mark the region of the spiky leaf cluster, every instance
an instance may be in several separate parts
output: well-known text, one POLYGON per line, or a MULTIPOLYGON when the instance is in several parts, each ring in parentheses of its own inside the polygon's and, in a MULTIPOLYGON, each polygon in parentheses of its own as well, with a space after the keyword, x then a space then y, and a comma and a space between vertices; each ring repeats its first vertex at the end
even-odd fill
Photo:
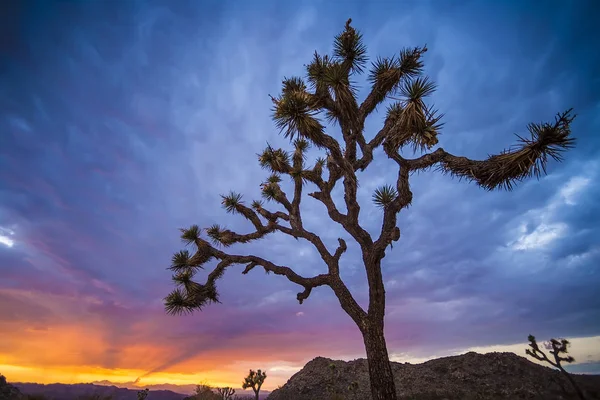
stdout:
POLYGON ((317 144, 320 142, 320 138, 324 131, 324 127, 317 118, 318 111, 316 110, 311 102, 311 98, 308 93, 299 91, 291 91, 278 98, 273 98, 274 105, 273 112, 273 119, 276 125, 286 138, 293 139, 297 137, 307 138, 317 144))
POLYGON ((253 200, 251 204, 251 208, 255 210, 260 210, 263 206, 263 201, 257 200, 253 200))
POLYGON ((363 44, 362 35, 351 26, 351 19, 349 19, 345 26, 345 30, 336 36, 334 42, 334 49, 333 53, 335 58, 350 74, 355 72, 362 73, 367 60, 367 50, 365 45, 363 44))
POLYGON ((222 201, 222 205, 228 213, 234 213, 239 210, 239 206, 243 204, 242 199, 242 194, 231 192, 227 195, 221 195, 222 201))
POLYGON ((214 224, 205 230, 207 234, 211 240, 215 245, 221 245, 226 247, 233 244, 235 240, 233 232, 229 230, 224 228, 218 224, 214 224))
POLYGON ((426 47, 417 47, 410 49, 402 49, 399 56, 383 57, 378 57, 373 63, 367 79, 372 85, 373 106, 379 104, 385 100, 387 96, 396 94, 400 86, 404 81, 404 79, 410 79, 418 76, 422 73, 424 65, 422 59, 422 55, 427 51, 426 47))
POLYGON ((390 185, 385 185, 376 189, 373 195, 373 201, 375 205, 381 208, 384 208, 389 205, 395 200, 398 195, 397 189, 390 185))
POLYGON ((314 90, 317 95, 322 95, 328 93, 328 88, 325 84, 325 78, 326 74, 332 63, 328 55, 321 56, 316 51, 313 56, 313 61, 306 66, 307 79, 310 85, 312 90, 314 90))
POLYGON ((400 101, 393 104, 389 107, 387 115, 389 120, 394 126, 386 140, 392 148, 397 149, 407 144, 411 144, 414 151, 421 150, 421 151, 429 149, 438 143, 437 137, 441 129, 442 125, 441 120, 442 116, 430 106, 425 103, 425 98, 430 95, 435 91, 436 85, 425 77, 416 77, 418 78, 403 81, 399 86, 398 91, 402 98, 400 101))
POLYGON ((192 313, 195 310, 202 310, 206 305, 219 302, 218 295, 214 282, 210 281, 203 285, 189 280, 186 284, 182 284, 176 288, 168 295, 164 298, 165 309, 168 314, 177 315, 192 313))
POLYGON ((260 166, 263 168, 268 169, 275 173, 285 173, 291 168, 290 163, 290 158, 288 153, 282 149, 275 149, 268 144, 266 148, 261 155, 258 156, 260 166))
POLYGON ((196 241, 200 236, 201 230, 198 225, 192 225, 192 226, 186 229, 187 228, 182 228, 180 229, 182 242, 183 241, 186 245, 192 244, 190 243, 195 243, 196 241))
POLYGON ((281 189, 279 184, 281 181, 281 177, 277 174, 272 174, 267 178, 265 182, 261 184, 261 193, 264 198, 269 201, 277 199, 281 194, 281 189))

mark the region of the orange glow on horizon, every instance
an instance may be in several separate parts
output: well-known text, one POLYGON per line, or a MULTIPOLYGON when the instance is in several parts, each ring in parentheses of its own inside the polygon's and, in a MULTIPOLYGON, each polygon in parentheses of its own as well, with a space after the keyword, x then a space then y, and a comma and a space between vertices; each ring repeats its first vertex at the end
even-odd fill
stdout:
MULTIPOLYGON (((110 381, 116 385, 128 383, 130 387, 137 378, 144 375, 147 371, 137 370, 112 369, 84 366, 70 366, 46 368, 26 367, 7 364, 0 364, 0 372, 6 376, 9 382, 36 383, 42 384, 61 383, 67 384, 86 383, 101 381, 110 381)), ((195 374, 158 372, 142 378, 135 386, 142 388, 149 385, 161 385, 165 384, 176 385, 196 385, 200 383, 206 383, 216 387, 240 387, 244 377, 234 371, 211 371, 207 373, 195 374)), ((279 379, 269 376, 270 382, 265 382, 264 389, 268 390, 284 383, 287 379, 279 379)))

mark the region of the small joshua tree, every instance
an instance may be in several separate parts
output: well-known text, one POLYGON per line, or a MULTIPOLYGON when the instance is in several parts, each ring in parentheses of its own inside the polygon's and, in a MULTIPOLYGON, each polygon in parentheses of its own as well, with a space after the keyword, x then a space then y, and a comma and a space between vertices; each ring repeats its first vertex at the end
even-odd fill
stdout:
POLYGON ((257 371, 250 370, 248 376, 244 378, 244 382, 242 384, 243 389, 251 388, 255 395, 255 399, 258 400, 259 396, 260 389, 266 378, 267 377, 266 372, 262 372, 259 368, 257 371))
POLYGON ((568 372, 562 367, 562 362, 571 363, 576 360, 571 356, 565 356, 568 352, 569 341, 566 339, 556 339, 552 338, 549 342, 545 343, 545 347, 553 357, 553 360, 548 357, 543 350, 540 349, 534 335, 529 335, 528 338, 530 349, 526 349, 526 354, 538 360, 547 362, 548 363, 561 371, 571 384, 576 392, 580 399, 585 400, 585 398, 582 391, 568 372))
POLYGON ((519 137, 519 145, 482 160, 474 160, 452 154, 437 146, 442 125, 441 116, 425 99, 435 91, 436 85, 423 75, 425 47, 406 48, 394 56, 375 59, 367 76, 372 88, 362 103, 357 97, 356 76, 364 71, 368 58, 362 35, 353 28, 349 19, 344 30, 335 38, 333 56, 316 54, 306 68, 306 79, 294 77, 284 79, 280 96, 272 98, 274 123, 294 144, 291 152, 269 146, 259 155, 259 164, 272 173, 261 186, 264 199, 274 202, 279 209, 268 209, 261 200, 247 205, 240 194, 233 192, 222 197, 222 203, 227 212, 239 214, 251 223, 253 230, 249 233, 238 233, 216 224, 206 229, 194 225, 182 231, 182 241, 197 248, 194 253, 184 250, 174 254, 170 268, 177 288, 164 299, 167 313, 188 313, 219 301, 216 282, 233 265, 246 265, 242 273, 246 274, 257 267, 286 278, 303 289, 296 297, 300 304, 308 299, 313 289, 325 286, 332 290, 343 309, 357 325, 363 337, 368 363, 372 400, 397 400, 397 395, 384 334, 386 296, 382 272, 382 262, 393 243, 399 240, 398 214, 409 206, 413 199, 409 178, 413 174, 435 167, 442 172, 474 182, 485 190, 512 189, 515 183, 531 176, 538 177, 544 173, 549 159, 562 160, 562 152, 574 146, 570 125, 574 118, 570 110, 559 114, 553 122, 528 124, 529 136, 519 137), (341 226, 358 245, 368 284, 368 307, 364 308, 357 302, 340 275, 341 259, 347 248, 345 240, 339 237, 337 249, 328 248, 320 236, 306 228, 302 220, 301 205, 305 194, 323 204, 329 218, 341 226), (276 232, 305 240, 314 246, 326 267, 324 273, 309 277, 303 276, 289 266, 281 266, 254 254, 234 254, 227 250, 230 246, 258 240, 276 232), (395 182, 374 190, 373 201, 381 210, 380 232, 374 237, 359 223, 361 207, 357 199, 358 173, 370 167, 378 148, 398 172, 395 182), (364 131, 366 119, 389 101, 383 127, 369 139, 364 131), (306 151, 312 144, 325 154, 310 166, 306 162, 306 151), (204 283, 198 283, 193 277, 213 259, 215 264, 204 283), (287 194, 280 184, 284 176, 292 182, 294 192, 287 194), (332 192, 343 184, 343 203, 334 201, 332 192), (340 131, 336 139, 331 132, 334 126, 340 131), (422 153, 415 158, 405 150, 422 153), (315 187, 315 191, 306 193, 307 186, 315 187), (324 119, 330 123, 328 128, 322 123, 324 119))
POLYGON ((149 389, 147 388, 143 390, 137 392, 137 400, 144 400, 148 397, 149 391, 149 389))
POLYGON ((221 396, 221 400, 231 400, 233 397, 235 393, 235 389, 234 389, 230 387, 224 387, 222 388, 217 388, 217 393, 221 396))

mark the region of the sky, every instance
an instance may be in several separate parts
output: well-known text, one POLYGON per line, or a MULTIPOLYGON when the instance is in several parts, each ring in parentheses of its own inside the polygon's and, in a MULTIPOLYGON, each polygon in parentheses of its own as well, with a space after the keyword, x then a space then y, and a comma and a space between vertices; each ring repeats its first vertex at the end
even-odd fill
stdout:
MULTIPOLYGON (((300 288, 282 278, 256 270, 242 276, 243 266, 232 266, 218 283, 222 302, 190 316, 166 316, 161 300, 173 289, 168 268, 172 254, 183 248, 177 229, 195 224, 205 228, 216 222, 243 233, 251 229, 247 222, 222 210, 219 196, 235 189, 248 201, 261 197, 259 185, 268 174, 258 166, 257 155, 267 144, 289 148, 272 121, 269 94, 278 95, 283 77, 303 74, 315 50, 326 54, 349 16, 364 38, 370 57, 397 55, 402 48, 427 44, 426 73, 439 87, 432 99, 445 117, 439 145, 451 153, 481 159, 510 146, 530 122, 552 121, 556 113, 573 107, 578 116, 571 127, 578 146, 567 153, 564 163, 549 162, 548 176, 520 183, 512 192, 486 192, 475 185, 430 171, 412 176, 413 204, 398 218, 403 237, 386 256, 382 267, 387 290, 386 336, 392 360, 414 362, 467 351, 513 351, 524 356, 527 336, 573 338, 572 352, 578 361, 577 372, 600 372, 600 204, 599 200, 600 56, 593 37, 600 37, 597 2, 589 1, 325 1, 268 2, 91 0, 87 1, 23 1, 3 4, 0 15, 0 224, 0 371, 11 381, 75 383, 97 381, 185 384, 201 382, 238 387, 249 368, 268 370, 265 389, 274 389, 317 355, 347 360, 366 356, 360 334, 328 288, 317 288, 301 306, 294 297, 300 288)), ((324 264, 309 244, 274 234, 258 242, 234 248, 239 254, 256 254, 290 267, 307 276, 325 272, 324 264)), ((374 188, 395 181, 395 166, 378 151, 370 168, 359 176, 362 225, 373 234, 380 228, 381 212, 370 202, 374 188)), ((302 211, 305 224, 334 249, 339 237, 348 238, 313 199, 305 198, 302 211)), ((366 284, 357 246, 348 239, 349 248, 342 258, 342 277, 362 306, 366 300, 366 284)), ((383 111, 369 118, 364 135, 371 138, 383 123, 383 111)), ((369 93, 366 77, 357 78, 359 100, 369 93)))

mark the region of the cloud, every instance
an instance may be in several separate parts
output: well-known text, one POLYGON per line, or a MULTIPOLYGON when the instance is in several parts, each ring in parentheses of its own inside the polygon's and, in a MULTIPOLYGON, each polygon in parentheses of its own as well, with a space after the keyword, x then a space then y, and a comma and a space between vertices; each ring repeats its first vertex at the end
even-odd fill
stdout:
MULTIPOLYGON (((402 46, 428 45, 425 70, 439 86, 433 102, 447 116, 439 144, 451 153, 480 159, 510 146, 528 123, 551 120, 555 113, 573 107, 578 115, 572 129, 579 142, 563 163, 549 162, 548 176, 523 182, 512 192, 485 192, 475 186, 431 171, 412 176, 413 205, 400 215, 401 240, 388 252, 383 265, 388 297, 386 331, 390 352, 420 358, 462 349, 519 343, 528 335, 578 337, 599 335, 600 301, 597 297, 599 248, 598 127, 600 56, 594 50, 596 2, 571 5, 552 1, 543 7, 534 2, 479 3, 465 0, 444 4, 426 1, 398 7, 383 3, 350 3, 344 8, 317 1, 286 5, 178 1, 123 2, 113 8, 101 3, 63 4, 40 3, 17 8, 7 37, 16 38, 2 59, 0 98, 5 112, 0 118, 0 295, 4 332, 0 358, 18 376, 33 376, 35 368, 45 368, 54 379, 132 381, 146 374, 142 382, 167 378, 188 384, 205 379, 234 384, 245 369, 265 365, 277 373, 269 385, 281 384, 296 369, 313 356, 356 357, 364 355, 360 335, 329 289, 318 288, 301 307, 294 298, 300 288, 282 278, 256 270, 242 276, 240 266, 231 266, 219 282, 222 303, 190 317, 165 316, 161 299, 172 289, 168 267, 171 254, 182 247, 177 229, 196 223, 204 227, 217 222, 245 233, 252 225, 221 210, 219 195, 235 189, 248 201, 260 197, 259 184, 266 175, 255 158, 268 142, 277 147, 289 145, 271 123, 269 94, 278 94, 283 76, 302 75, 315 50, 326 52, 349 15, 365 38, 371 58, 396 54, 402 46)), ((342 276, 361 305, 367 302, 365 275, 356 243, 326 215, 321 203, 305 198, 303 221, 333 249, 342 236, 350 246, 342 258, 342 276)), ((318 254, 307 243, 274 234, 268 239, 230 250, 263 256, 308 276, 327 271, 318 254)), ((381 212, 370 202, 373 189, 395 180, 395 166, 378 151, 373 165, 360 176, 361 223, 374 236, 381 226, 381 212)), ((383 109, 366 123, 366 135, 371 138, 381 126, 383 109)), ((364 76, 356 80, 361 98, 368 94, 369 84, 364 76)), ((342 202, 340 187, 333 196, 342 202)))

